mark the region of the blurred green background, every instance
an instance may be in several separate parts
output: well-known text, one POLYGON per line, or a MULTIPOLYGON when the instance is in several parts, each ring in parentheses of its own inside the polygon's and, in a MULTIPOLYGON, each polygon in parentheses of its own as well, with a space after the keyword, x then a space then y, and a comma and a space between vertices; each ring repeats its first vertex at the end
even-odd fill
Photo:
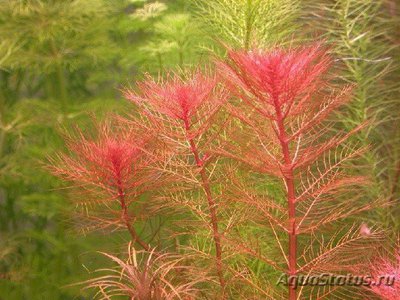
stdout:
MULTIPOLYGON (((343 80, 357 84, 356 94, 347 119, 343 119, 343 126, 350 127, 368 120, 372 121, 360 139, 361 143, 372 144, 372 149, 365 159, 376 181, 371 197, 382 194, 394 198, 399 197, 397 185, 400 177, 399 142, 400 138, 398 85, 399 35, 395 28, 398 23, 398 1, 362 0, 313 1, 287 0, 188 0, 162 1, 130 0, 0 0, 0 300, 27 299, 91 299, 90 292, 81 292, 79 287, 67 285, 87 279, 89 271, 103 266, 103 262, 92 252, 115 248, 119 241, 127 241, 122 234, 116 233, 111 237, 93 233, 86 235, 77 234, 70 212, 71 207, 59 181, 49 174, 44 167, 46 158, 63 147, 60 130, 77 124, 84 128, 90 121, 90 113, 100 117, 112 111, 123 113, 128 111, 130 106, 121 98, 120 89, 142 77, 144 72, 155 74, 171 69, 197 65, 210 60, 210 56, 223 52, 221 43, 248 48, 256 44, 266 46, 288 42, 308 41, 320 35, 333 44, 332 51, 338 58, 338 67, 342 70, 343 80)), ((398 228, 399 224, 396 208, 381 212, 379 221, 387 227, 398 228)))
MULTIPOLYGON (((188 64, 200 58, 202 49, 193 45, 200 42, 201 37, 196 26, 191 20, 184 1, 153 2, 149 1, 65 0, 45 0, 11 1, 0 1, 0 299, 84 299, 77 287, 64 287, 88 278, 86 268, 93 270, 100 266, 99 262, 88 259, 85 254, 115 246, 115 240, 128 240, 118 234, 106 238, 101 234, 82 235, 77 233, 69 213, 73 208, 64 196, 60 183, 44 169, 45 158, 64 146, 60 133, 62 128, 77 124, 84 128, 91 113, 100 116, 113 111, 125 112, 129 105, 121 98, 119 89, 131 83, 144 72, 157 73, 166 68, 188 64)), ((91 299, 89 293, 85 299, 91 299)))

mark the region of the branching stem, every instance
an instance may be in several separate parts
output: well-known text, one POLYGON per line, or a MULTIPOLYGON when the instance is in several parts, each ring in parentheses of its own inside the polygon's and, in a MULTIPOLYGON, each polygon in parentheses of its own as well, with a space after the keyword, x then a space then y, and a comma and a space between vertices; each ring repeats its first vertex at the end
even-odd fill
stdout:
MULTIPOLYGON (((283 168, 284 178, 287 190, 287 199, 289 223, 288 233, 289 237, 289 259, 288 270, 289 276, 293 276, 297 274, 297 241, 296 218, 296 208, 295 201, 296 199, 295 190, 293 168, 292 160, 290 154, 289 143, 284 123, 284 119, 279 102, 278 96, 274 96, 274 104, 276 112, 276 121, 278 129, 277 132, 281 147, 284 161, 283 164, 283 168)), ((295 286, 289 285, 289 300, 293 300, 297 299, 295 286)))
POLYGON ((210 215, 210 221, 213 232, 213 237, 215 246, 216 254, 216 262, 217 272, 222 290, 224 292, 225 285, 225 281, 223 276, 222 253, 222 249, 218 226, 218 221, 215 201, 212 195, 211 188, 209 182, 208 177, 204 168, 202 160, 200 159, 199 152, 193 139, 189 135, 190 126, 189 122, 185 119, 185 128, 188 139, 190 145, 191 151, 195 159, 196 164, 200 169, 200 173, 202 185, 204 191, 207 199, 210 215))
POLYGON ((117 182, 118 188, 118 198, 121 206, 122 212, 122 218, 131 236, 133 243, 137 243, 138 244, 144 249, 147 251, 151 250, 150 246, 145 242, 141 240, 131 223, 131 219, 129 215, 128 209, 123 188, 122 189, 122 184, 120 179, 119 178, 117 182))

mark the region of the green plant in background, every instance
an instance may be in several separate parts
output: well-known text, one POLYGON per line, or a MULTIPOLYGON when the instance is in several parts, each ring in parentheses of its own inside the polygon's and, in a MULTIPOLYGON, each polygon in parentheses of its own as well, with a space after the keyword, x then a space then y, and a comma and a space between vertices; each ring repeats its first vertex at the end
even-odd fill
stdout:
MULTIPOLYGON (((167 6, 159 2, 151 3, 144 1, 123 1, 117 2, 109 0, 54 0, 50 1, 38 0, 13 0, 11 1, 0 1, 0 40, 11 49, 9 45, 13 45, 13 54, 2 60, 4 68, 1 72, 2 86, 2 97, 12 102, 22 96, 27 97, 41 97, 56 99, 66 106, 71 98, 84 97, 94 94, 116 94, 112 90, 117 88, 126 78, 134 72, 134 66, 126 61, 142 52, 136 47, 149 38, 147 30, 166 10, 167 6)), ((135 63, 139 60, 132 59, 135 63)))
MULTIPOLYGON (((138 53, 136 45, 144 42, 149 36, 143 29, 155 22, 157 18, 142 22, 130 16, 144 9, 145 1, 122 1, 92 0, 88 1, 74 0, 62 1, 30 0, 24 1, 20 0, 4 1, 0 0, 0 202, 0 299, 6 294, 8 299, 73 299, 79 292, 75 288, 63 290, 62 286, 79 281, 79 276, 87 272, 82 267, 83 260, 82 253, 98 249, 99 235, 94 235, 84 239, 79 237, 70 240, 71 223, 66 198, 57 190, 59 185, 42 167, 42 163, 51 152, 62 147, 57 128, 78 123, 85 127, 88 112, 99 115, 113 107, 119 107, 119 103, 109 97, 116 94, 115 90, 138 65, 126 64, 124 59, 133 53, 138 53)), ((89 260, 86 265, 98 268, 97 262, 89 260)))
POLYGON ((94 101, 83 104, 70 105, 66 113, 56 101, 25 100, 19 102, 8 110, 4 121, 8 124, 2 156, 0 160, 0 254, 2 258, 0 262, 0 272, 2 276, 0 283, 0 296, 7 295, 7 299, 70 299, 79 292, 77 288, 61 288, 74 282, 87 272, 82 266, 85 260, 82 254, 87 251, 94 251, 100 237, 89 236, 89 240, 82 237, 70 238, 71 231, 70 206, 59 188, 59 184, 43 167, 46 156, 62 146, 58 127, 87 123, 87 111, 99 115, 113 107, 118 110, 118 103, 113 101, 94 101))
POLYGON ((65 105, 68 98, 68 74, 77 70, 90 69, 95 64, 103 63, 114 56, 112 42, 108 35, 108 31, 111 25, 109 18, 110 10, 105 1, 99 0, 82 1, 78 0, 59 1, 21 0, 0 1, 0 39, 17 46, 16 51, 6 61, 4 67, 11 71, 2 73, 3 84, 11 84, 11 81, 17 81, 14 88, 14 97, 18 97, 19 88, 22 82, 29 85, 28 89, 34 90, 44 86, 47 96, 59 99, 65 105))
MULTIPOLYGON (((160 71, 166 68, 170 68, 176 66, 182 67, 185 65, 196 63, 205 53, 203 47, 207 42, 198 25, 193 19, 192 15, 188 12, 173 12, 166 14, 155 22, 147 31, 150 34, 151 38, 141 46, 138 50, 141 54, 140 58, 144 68, 148 71, 160 71)), ((133 16, 140 19, 143 18, 142 13, 133 16)))
POLYGON ((242 47, 246 49, 256 46, 262 47, 276 43, 285 41, 289 34, 293 32, 296 27, 294 21, 297 15, 299 2, 296 0, 214 0, 208 1, 196 0, 192 0, 196 7, 196 14, 203 24, 215 38, 229 44, 229 45, 242 47))
MULTIPOLYGON (((168 7, 165 3, 157 2, 149 2, 146 0, 141 1, 131 1, 130 8, 128 12, 128 17, 118 23, 117 36, 118 45, 122 48, 123 54, 118 64, 118 70, 127 70, 125 79, 135 73, 137 68, 143 64, 145 64, 148 57, 154 57, 149 49, 143 49, 143 46, 152 34, 155 22, 157 22, 161 17, 167 13, 168 7), (135 41, 137 47, 132 47, 132 41, 135 41)), ((158 48, 162 48, 159 45, 158 48)))
POLYGON ((8 58, 11 55, 13 47, 7 42, 9 41, 1 41, 0 44, 0 67, 1 69, 4 63, 8 58))
MULTIPOLYGON (((170 50, 176 49, 175 55, 177 59, 170 58, 173 61, 177 61, 177 64, 182 67, 185 62, 191 58, 196 50, 196 43, 199 40, 200 32, 192 20, 191 15, 182 13, 180 14, 173 14, 165 16, 163 19, 155 24, 155 34, 158 39, 170 43, 174 47, 170 50)), ((169 51, 172 55, 171 51, 169 51)))
MULTIPOLYGON (((399 179, 395 175, 399 159, 399 143, 395 132, 399 126, 398 112, 399 98, 397 83, 393 79, 397 77, 394 72, 398 63, 394 56, 396 52, 395 45, 391 36, 394 32, 394 23, 390 18, 390 14, 384 1, 368 0, 339 0, 335 1, 311 1, 306 7, 305 12, 312 12, 306 19, 311 28, 317 28, 333 45, 332 51, 337 58, 336 64, 342 71, 342 80, 355 85, 354 100, 349 107, 349 113, 346 118, 342 119, 342 126, 348 128, 368 121, 368 126, 356 136, 360 144, 371 145, 371 150, 364 155, 367 172, 375 179, 374 189, 370 193, 371 199, 377 197, 385 197, 390 200, 394 200, 396 192, 395 188, 399 179)), ((389 214, 384 213, 381 217, 381 221, 387 226, 392 226, 396 218, 393 214, 394 210, 390 208, 389 214)))

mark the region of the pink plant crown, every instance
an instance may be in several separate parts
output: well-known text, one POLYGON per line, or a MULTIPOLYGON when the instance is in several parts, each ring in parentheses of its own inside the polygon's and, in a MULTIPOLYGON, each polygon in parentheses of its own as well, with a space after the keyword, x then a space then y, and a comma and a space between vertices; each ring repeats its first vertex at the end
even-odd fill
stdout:
MULTIPOLYGON (((222 151, 226 155, 244 161, 258 170, 276 175, 283 174, 287 176, 287 170, 308 166, 322 155, 344 143, 348 137, 361 129, 363 124, 348 133, 340 132, 335 136, 324 136, 327 131, 326 123, 331 113, 350 100, 351 86, 346 86, 340 89, 332 87, 327 72, 331 64, 331 59, 320 42, 311 45, 291 49, 277 48, 270 50, 255 49, 251 51, 237 50, 229 50, 227 62, 223 61, 217 62, 219 71, 230 91, 240 99, 242 103, 229 103, 228 108, 231 114, 251 129, 246 133, 248 141, 252 138, 259 142, 260 148, 244 149, 243 144, 239 142, 241 152, 240 156, 232 154, 239 152, 229 148, 229 141, 222 151), (287 142, 292 146, 296 141, 297 149, 290 165, 282 167, 281 160, 280 145, 282 141, 287 142), (284 133, 278 127, 284 127, 284 133)), ((234 139, 239 135, 235 134, 234 139)))
POLYGON ((228 63, 218 62, 219 69, 225 78, 227 83, 235 93, 239 93, 240 98, 256 108, 260 112, 271 119, 276 119, 275 110, 277 106, 281 109, 284 116, 290 115, 297 115, 314 108, 320 103, 313 101, 312 98, 318 92, 322 90, 327 83, 324 76, 331 65, 331 59, 327 53, 327 49, 323 48, 322 43, 316 43, 310 46, 305 46, 291 49, 277 48, 271 50, 255 49, 250 51, 240 50, 229 50, 228 55, 229 59, 228 63))
POLYGON ((222 102, 227 97, 215 97, 221 95, 215 92, 218 84, 217 76, 211 74, 207 75, 199 71, 195 71, 183 76, 176 73, 168 73, 165 79, 159 78, 156 80, 148 75, 144 81, 138 83, 138 93, 132 90, 126 90, 124 93, 126 98, 132 101, 138 105, 147 107, 147 112, 159 113, 167 116, 173 119, 178 119, 186 122, 201 110, 202 106, 209 106, 214 107, 222 102))
POLYGON ((372 285, 370 288, 372 292, 379 296, 383 299, 388 300, 394 300, 400 299, 400 249, 397 249, 394 258, 384 257, 379 257, 372 261, 370 265, 370 272, 372 277, 375 282, 379 282, 380 277, 393 277, 393 284, 385 284, 385 282, 381 282, 380 284, 372 285))
POLYGON ((110 124, 106 123, 98 125, 96 137, 91 137, 78 130, 77 136, 68 138, 67 142, 67 146, 69 153, 59 155, 58 161, 52 169, 55 174, 69 181, 75 182, 81 186, 95 186, 113 195, 116 189, 127 191, 133 188, 137 189, 147 183, 144 181, 151 181, 155 174, 151 175, 148 167, 156 160, 156 156, 147 149, 152 139, 151 134, 136 133, 131 130, 121 129, 112 129, 110 124))

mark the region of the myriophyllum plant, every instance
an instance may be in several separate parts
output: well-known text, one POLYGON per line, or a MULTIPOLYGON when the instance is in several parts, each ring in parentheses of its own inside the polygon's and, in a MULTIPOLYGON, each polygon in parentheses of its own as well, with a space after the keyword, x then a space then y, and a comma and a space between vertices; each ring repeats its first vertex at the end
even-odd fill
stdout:
MULTIPOLYGON (((366 178, 349 174, 344 171, 347 162, 361 153, 366 149, 358 149, 345 143, 349 136, 357 131, 359 127, 350 132, 330 134, 330 116, 342 105, 350 100, 351 87, 335 88, 330 84, 327 72, 331 66, 331 60, 320 43, 312 46, 289 49, 283 49, 243 51, 229 51, 227 62, 219 62, 218 68, 223 75, 230 90, 238 99, 229 108, 231 113, 240 120, 244 135, 236 133, 233 137, 234 142, 228 141, 218 152, 242 162, 252 167, 254 171, 267 175, 266 180, 277 178, 283 183, 284 203, 278 199, 270 199, 243 192, 238 189, 234 198, 258 208, 257 212, 263 214, 265 223, 270 224, 283 258, 283 266, 271 263, 277 270, 286 270, 287 275, 294 276, 301 274, 317 274, 325 272, 338 272, 356 263, 364 251, 374 247, 370 240, 379 235, 374 230, 368 235, 361 235, 357 227, 352 227, 346 232, 327 233, 321 234, 333 221, 338 221, 370 208, 373 204, 369 203, 364 205, 361 199, 361 186, 366 184, 366 178), (278 234, 283 231, 286 235, 278 234)), ((296 290, 295 285, 289 285, 289 299, 303 299, 305 293, 303 289, 296 290)), ((326 297, 332 296, 328 290, 326 297)))
POLYGON ((199 188, 203 191, 200 203, 195 195, 190 200, 190 195, 178 195, 176 201, 182 206, 183 202, 201 220, 206 222, 206 228, 210 228, 215 251, 215 266, 221 287, 224 291, 225 283, 223 272, 223 249, 221 241, 219 224, 217 195, 213 190, 211 179, 215 166, 215 160, 208 150, 219 134, 216 124, 223 123, 223 119, 217 117, 222 104, 226 101, 228 95, 224 89, 219 86, 216 75, 208 75, 199 71, 195 71, 183 75, 169 74, 163 79, 155 80, 149 77, 144 81, 138 84, 139 91, 127 90, 125 94, 126 98, 132 101, 140 108, 140 112, 147 117, 149 124, 158 131, 159 136, 169 145, 174 157, 167 164, 167 169, 174 174, 179 181, 189 189, 199 188), (184 196, 185 201, 181 201, 184 196))
MULTIPOLYGON (((374 179, 366 198, 373 199, 379 195, 386 194, 389 203, 398 197, 397 185, 400 175, 398 126, 398 98, 396 74, 398 67, 395 53, 398 52, 393 38, 396 21, 390 17, 390 1, 374 0, 343 0, 341 1, 305 1, 306 8, 304 12, 311 13, 313 17, 303 17, 308 24, 303 27, 312 28, 318 27, 323 35, 334 43, 331 52, 335 54, 337 68, 341 70, 340 78, 347 82, 355 83, 352 100, 347 106, 346 113, 341 119, 340 127, 351 128, 355 125, 368 121, 368 125, 353 138, 358 140, 361 145, 371 145, 370 150, 363 155, 367 168, 359 170, 364 174, 369 174, 374 179)), ((384 226, 392 230, 394 226, 399 226, 397 213, 391 206, 389 210, 379 210, 379 217, 384 226)))
MULTIPOLYGON (((191 267, 200 266, 206 278, 218 277, 220 289, 216 293, 203 284, 201 293, 212 299, 249 297, 248 291, 263 294, 263 299, 331 299, 343 292, 337 285, 311 288, 288 283, 288 293, 265 287, 258 278, 254 280, 249 276, 253 271, 254 263, 237 272, 241 264, 254 255, 255 261, 269 264, 265 269, 275 275, 277 271, 289 276, 331 274, 342 274, 364 264, 373 253, 381 236, 380 232, 363 223, 357 224, 355 216, 382 202, 367 202, 362 199, 364 187, 369 179, 354 174, 347 167, 356 165, 352 160, 367 150, 351 144, 347 139, 364 126, 359 126, 348 132, 333 130, 333 114, 351 99, 351 87, 338 88, 334 86, 328 73, 332 61, 321 43, 310 46, 288 49, 228 51, 228 59, 217 63, 219 76, 198 71, 179 75, 174 73, 158 79, 148 77, 137 85, 137 90, 125 89, 125 97, 133 102, 138 110, 131 118, 98 125, 98 134, 92 137, 80 132, 67 143, 69 153, 59 155, 52 172, 72 182, 79 193, 76 200, 90 213, 91 218, 106 227, 112 225, 127 228, 135 242, 149 252, 152 248, 136 233, 135 224, 144 218, 140 206, 143 194, 158 190, 145 200, 153 205, 157 213, 172 212, 178 224, 185 224, 184 232, 171 228, 177 236, 186 234, 185 238, 178 237, 178 252, 191 267), (193 257, 212 257, 212 266, 206 265, 193 257), (252 172, 243 172, 227 166, 248 165, 252 172), (265 233, 266 241, 258 240, 254 249, 252 242, 260 232, 265 233), (272 250, 271 240, 275 242, 279 257, 272 250), (221 156, 234 160, 230 165, 221 156), (235 253, 229 250, 234 244, 235 253), (350 217, 352 222, 343 220, 350 217)), ((132 280, 133 286, 127 284, 130 296, 137 292, 135 282, 140 266, 129 266, 112 257, 124 270, 132 270, 123 280, 132 280)), ((109 283, 117 289, 123 285, 105 278, 91 282, 93 286, 104 287, 109 283)), ((162 257, 167 249, 157 249, 157 256, 162 257)), ((148 280, 140 286, 149 287, 148 280)), ((170 275, 180 275, 171 269, 170 275)))
POLYGON ((123 128, 116 122, 109 121, 96 125, 96 133, 91 135, 78 130, 75 135, 66 137, 68 152, 61 154, 53 160, 52 172, 72 184, 71 188, 75 191, 72 198, 77 207, 81 207, 83 212, 93 224, 94 228, 124 228, 128 230, 133 241, 146 250, 151 250, 150 246, 139 236, 135 229, 135 222, 140 221, 140 216, 136 215, 140 201, 140 197, 149 191, 155 189, 164 182, 160 172, 153 168, 160 159, 160 153, 154 146, 154 134, 140 130, 139 124, 131 129, 123 128), (136 211, 132 212, 131 206, 136 206, 136 211))
POLYGON ((218 40, 222 40, 226 43, 248 49, 252 46, 257 45, 267 46, 282 40, 293 32, 296 27, 294 20, 296 19, 300 2, 296 0, 271 0, 267 1, 253 0, 212 0, 208 1, 194 0, 190 0, 195 4, 198 17, 202 24, 202 28, 206 28, 211 36, 217 35, 218 40))

